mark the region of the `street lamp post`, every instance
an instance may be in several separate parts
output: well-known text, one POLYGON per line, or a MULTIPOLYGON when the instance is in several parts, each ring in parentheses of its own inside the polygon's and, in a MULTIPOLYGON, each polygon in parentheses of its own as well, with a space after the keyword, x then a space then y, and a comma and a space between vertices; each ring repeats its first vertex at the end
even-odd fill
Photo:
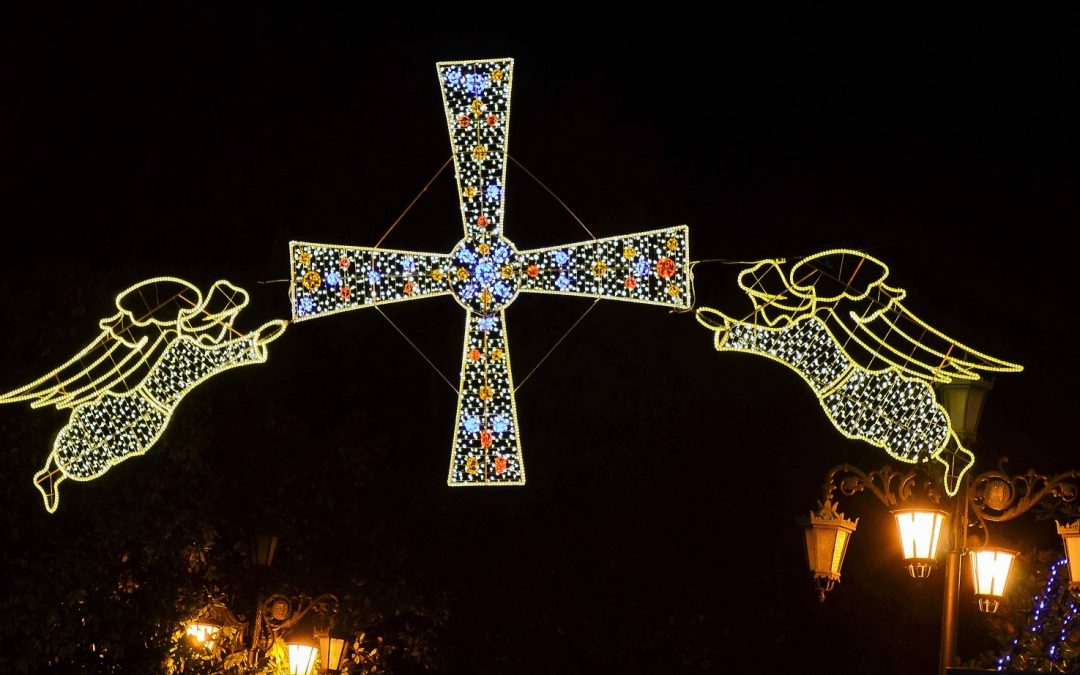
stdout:
MULTIPOLYGON (((238 629, 243 654, 240 658, 249 667, 258 666, 261 658, 265 657, 280 638, 284 638, 287 651, 290 675, 311 675, 317 655, 321 656, 321 673, 339 670, 349 644, 347 640, 330 638, 339 606, 338 598, 331 594, 323 594, 313 598, 303 594, 291 595, 275 593, 268 597, 258 596, 249 642, 243 640, 247 628, 224 604, 214 603, 198 613, 187 625, 187 634, 191 640, 208 651, 212 649, 224 624, 238 629)), ((252 560, 258 575, 263 577, 272 562, 277 543, 277 536, 256 536, 253 541, 252 560)))
MULTIPOLYGON (((998 470, 985 472, 969 480, 950 504, 938 488, 940 481, 935 480, 918 465, 902 474, 889 466, 867 472, 846 463, 829 469, 823 488, 823 502, 836 514, 836 493, 849 497, 864 492, 872 494, 897 517, 907 566, 914 577, 928 576, 935 562, 938 533, 951 528, 953 536, 947 546, 939 670, 941 675, 956 661, 957 618, 959 604, 960 560, 965 552, 972 560, 973 579, 980 610, 987 612, 996 611, 1008 580, 1015 552, 990 546, 988 523, 1009 521, 1021 516, 1045 498, 1069 503, 1076 500, 1079 492, 1074 481, 1080 479, 1080 470, 1049 476, 1032 470, 1020 475, 1008 475, 1004 469, 1004 460, 998 470), (945 520, 941 506, 951 506, 953 517, 949 527, 941 526, 945 520), (969 539, 965 535, 969 525, 979 531, 969 539)), ((1080 538, 1080 521, 1059 528, 1067 550, 1080 561, 1080 538)), ((819 581, 823 570, 811 563, 811 570, 822 598, 840 577, 841 555, 835 568, 829 570, 827 588, 819 581)), ((804 529, 836 527, 823 518, 800 520, 804 529)), ((1080 580, 1080 569, 1072 571, 1074 583, 1080 580)))
MULTIPOLYGON (((289 658, 290 675, 309 675, 320 647, 319 635, 332 629, 339 602, 335 595, 325 594, 312 598, 305 595, 287 596, 283 594, 273 594, 261 603, 256 616, 256 626, 252 636, 252 654, 273 645, 277 638, 284 636, 289 658), (315 627, 306 626, 302 630, 299 625, 311 612, 315 617, 315 627)), ((328 669, 328 655, 323 654, 322 665, 324 670, 328 669)))

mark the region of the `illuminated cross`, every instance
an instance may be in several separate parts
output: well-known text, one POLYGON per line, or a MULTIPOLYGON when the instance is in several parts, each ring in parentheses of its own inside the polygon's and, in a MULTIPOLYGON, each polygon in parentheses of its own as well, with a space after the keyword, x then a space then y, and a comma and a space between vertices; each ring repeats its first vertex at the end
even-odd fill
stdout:
POLYGON ((541 293, 602 298, 683 308, 689 307, 688 230, 682 226, 520 252, 503 234, 506 165, 513 59, 437 63, 451 143, 465 236, 448 255, 291 241, 292 281, 290 292, 294 322, 355 309, 440 295, 451 295, 467 312, 457 411, 448 485, 524 484, 525 480, 504 312, 520 293, 541 293))

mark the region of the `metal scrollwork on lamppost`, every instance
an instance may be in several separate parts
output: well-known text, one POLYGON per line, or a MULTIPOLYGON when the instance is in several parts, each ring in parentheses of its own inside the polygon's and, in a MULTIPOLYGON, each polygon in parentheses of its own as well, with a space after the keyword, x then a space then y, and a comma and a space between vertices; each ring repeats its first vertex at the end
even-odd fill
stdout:
MULTIPOLYGON (((325 594, 312 598, 303 594, 291 596, 278 593, 267 597, 258 608, 255 626, 252 636, 252 655, 267 649, 280 637, 285 636, 285 642, 288 652, 290 675, 304 675, 310 673, 323 640, 328 637, 332 630, 339 603, 337 597, 331 594, 325 594), (315 616, 314 631, 299 631, 288 633, 310 614, 315 616)), ((323 660, 327 662, 328 656, 324 655, 323 660)))

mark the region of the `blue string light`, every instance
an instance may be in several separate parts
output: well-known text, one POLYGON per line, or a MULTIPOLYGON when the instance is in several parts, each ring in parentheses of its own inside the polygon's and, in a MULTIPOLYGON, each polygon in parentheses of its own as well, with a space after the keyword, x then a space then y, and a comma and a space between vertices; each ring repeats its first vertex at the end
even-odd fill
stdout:
MULTIPOLYGON (((1061 608, 1062 602, 1067 603, 1068 611, 1063 615, 1061 630, 1045 652, 1053 664, 1062 661, 1061 648, 1064 642, 1073 632, 1078 614, 1078 608, 1072 595, 1068 593, 1067 582, 1067 575, 1058 575, 1060 569, 1067 564, 1067 558, 1062 558, 1051 565, 1044 589, 1033 597, 1033 608, 1031 620, 1026 632, 1034 634, 1041 632, 1044 627, 1043 613, 1056 607, 1061 608)), ((997 670, 1001 671, 1008 667, 1013 659, 1014 649, 1019 645, 1020 637, 1018 636, 1011 641, 1011 646, 1007 652, 997 659, 997 670)))

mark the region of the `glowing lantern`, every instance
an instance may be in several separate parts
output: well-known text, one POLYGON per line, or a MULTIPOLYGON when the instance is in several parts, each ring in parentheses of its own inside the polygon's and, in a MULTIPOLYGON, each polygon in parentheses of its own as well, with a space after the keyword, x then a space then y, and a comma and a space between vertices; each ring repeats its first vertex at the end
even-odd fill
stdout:
POLYGON ((330 671, 337 671, 340 669, 348 644, 347 640, 332 637, 329 633, 318 635, 320 657, 324 668, 330 671))
POLYGON ((1070 588, 1075 588, 1080 587, 1080 519, 1070 524, 1064 525, 1057 523, 1057 532, 1062 537, 1066 553, 1070 574, 1070 588))
POLYGON ((840 577, 841 568, 851 534, 855 531, 858 519, 852 521, 845 518, 844 514, 836 512, 836 505, 826 500, 817 513, 811 511, 808 518, 800 519, 799 523, 804 531, 807 560, 820 600, 824 602, 826 592, 832 589, 840 577))
POLYGON ((310 637, 303 637, 294 635, 285 640, 288 652, 289 675, 310 675, 313 669, 318 652, 318 648, 310 637))
POLYGON ((972 549, 969 553, 972 562, 973 582, 980 611, 992 613, 997 611, 1001 599, 1004 594, 1010 571, 1017 552, 994 548, 972 549))
POLYGON ((189 623, 185 632, 193 646, 205 648, 207 651, 212 649, 218 637, 221 626, 204 620, 189 623))
POLYGON ((934 565, 943 524, 947 515, 944 511, 930 508, 913 507, 896 510, 892 512, 897 522, 903 556, 912 578, 924 578, 928 577, 934 565))

